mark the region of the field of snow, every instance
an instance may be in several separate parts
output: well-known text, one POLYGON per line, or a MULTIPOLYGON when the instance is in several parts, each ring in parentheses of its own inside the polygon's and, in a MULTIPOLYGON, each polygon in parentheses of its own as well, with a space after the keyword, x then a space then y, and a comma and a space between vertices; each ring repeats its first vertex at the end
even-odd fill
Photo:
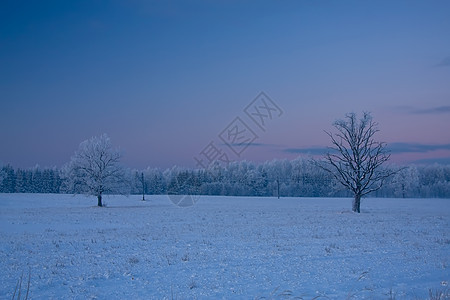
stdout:
POLYGON ((70 195, 0 194, 0 299, 11 299, 18 280, 24 273, 24 286, 31 273, 30 299, 277 299, 293 298, 314 299, 429 299, 429 289, 448 292, 447 284, 450 279, 450 199, 363 199, 361 214, 350 213, 350 199, 288 198, 201 197, 195 206, 184 208, 174 206, 166 196, 148 196, 146 202, 140 201, 140 196, 105 196, 106 208, 95 207, 96 199, 70 195))

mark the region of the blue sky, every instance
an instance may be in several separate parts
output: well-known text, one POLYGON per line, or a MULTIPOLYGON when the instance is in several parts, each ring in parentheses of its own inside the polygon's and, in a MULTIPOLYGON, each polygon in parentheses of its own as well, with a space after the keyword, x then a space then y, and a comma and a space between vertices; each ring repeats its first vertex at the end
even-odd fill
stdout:
POLYGON ((394 162, 450 160, 450 8, 450 1, 139 1, 100 1, 1 1, 0 8, 0 161, 19 167, 44 166, 59 166, 68 161, 80 142, 93 136, 107 133, 124 152, 124 164, 133 167, 169 167, 173 165, 195 166, 195 158, 212 141, 233 159, 266 160, 303 156, 329 145, 329 140, 322 130, 332 130, 331 124, 349 112, 371 111, 380 128, 378 138, 392 146, 394 162), (233 155, 218 136, 238 116, 259 136, 239 157, 233 155), (254 125, 243 110, 262 90, 284 113, 270 121, 265 132, 254 125))

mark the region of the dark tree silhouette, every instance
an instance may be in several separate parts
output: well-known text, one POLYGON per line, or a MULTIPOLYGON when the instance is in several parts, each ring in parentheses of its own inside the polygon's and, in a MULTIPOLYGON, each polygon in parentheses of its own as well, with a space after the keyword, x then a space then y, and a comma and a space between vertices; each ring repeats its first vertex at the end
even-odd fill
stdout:
POLYGON ((354 212, 360 213, 360 203, 362 197, 381 188, 385 180, 397 172, 389 168, 383 168, 382 165, 389 160, 390 155, 386 148, 386 143, 375 141, 374 136, 378 131, 378 124, 374 122, 370 113, 365 112, 359 121, 355 113, 350 113, 346 115, 345 119, 334 122, 333 126, 337 129, 336 133, 325 132, 331 138, 332 144, 324 158, 324 162, 318 164, 321 168, 331 173, 337 181, 354 194, 354 200, 352 206, 354 212))

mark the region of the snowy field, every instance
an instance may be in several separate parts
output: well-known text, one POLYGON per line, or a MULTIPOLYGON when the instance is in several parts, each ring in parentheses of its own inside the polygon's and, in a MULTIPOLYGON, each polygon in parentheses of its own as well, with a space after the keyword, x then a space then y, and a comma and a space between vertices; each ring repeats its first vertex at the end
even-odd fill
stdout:
POLYGON ((107 208, 94 207, 97 199, 68 195, 0 194, 0 299, 11 299, 17 281, 23 272, 25 285, 30 271, 31 276, 30 299, 279 299, 298 297, 302 299, 419 299, 429 299, 429 289, 448 292, 447 284, 450 280, 450 199, 363 199, 361 214, 350 213, 350 199, 288 198, 201 197, 195 206, 186 208, 175 207, 166 196, 148 196, 144 203, 139 196, 121 197, 105 197, 107 208))

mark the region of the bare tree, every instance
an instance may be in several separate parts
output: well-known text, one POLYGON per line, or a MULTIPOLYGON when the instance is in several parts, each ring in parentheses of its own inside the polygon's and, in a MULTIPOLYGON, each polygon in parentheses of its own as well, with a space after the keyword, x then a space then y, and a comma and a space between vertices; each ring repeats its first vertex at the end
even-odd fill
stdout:
POLYGON ((321 168, 331 173, 337 181, 354 194, 354 200, 352 206, 354 212, 360 213, 360 203, 362 197, 381 188, 385 180, 396 172, 393 170, 381 166, 390 159, 390 155, 386 148, 386 143, 375 141, 374 136, 378 131, 378 124, 373 121, 370 113, 365 112, 359 121, 355 113, 350 113, 346 115, 345 119, 334 122, 333 126, 337 129, 337 133, 326 132, 331 139, 332 145, 324 157, 324 163, 318 164, 321 168))
POLYGON ((64 167, 65 181, 66 189, 91 195, 96 196, 98 201, 98 206, 103 206, 102 197, 103 193, 122 193, 126 182, 123 168, 119 163, 121 156, 121 152, 117 149, 112 147, 110 139, 105 133, 99 137, 94 137, 81 143, 78 149, 72 157, 70 162, 64 167))

